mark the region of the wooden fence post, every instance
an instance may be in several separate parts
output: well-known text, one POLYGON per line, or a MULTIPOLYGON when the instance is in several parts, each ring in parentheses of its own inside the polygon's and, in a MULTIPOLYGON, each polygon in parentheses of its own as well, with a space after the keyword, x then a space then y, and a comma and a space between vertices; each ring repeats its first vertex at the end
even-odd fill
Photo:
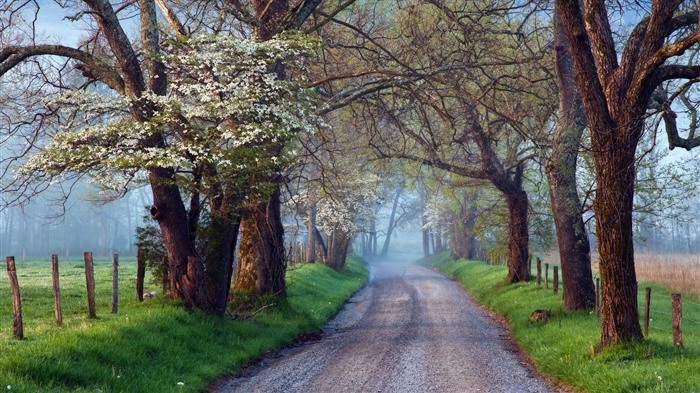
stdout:
POLYGON ((528 254, 528 280, 529 282, 529 277, 531 277, 532 271, 532 254, 528 254))
POLYGON ((682 316, 682 308, 681 293, 672 293, 672 318, 673 338, 675 345, 681 348, 683 347, 683 341, 681 328, 682 316))
POLYGON ((54 298, 55 312, 56 326, 62 326, 62 308, 60 295, 59 282, 58 262, 58 258, 57 254, 52 254, 52 272, 53 288, 54 298))
POLYGON ((6 256, 6 266, 9 278, 12 293, 13 305, 13 312, 14 338, 19 339, 23 339, 23 327, 21 306, 20 291, 16 271, 14 256, 6 256))
POLYGON ((537 275, 537 285, 540 286, 541 286, 542 271, 541 261, 539 257, 538 257, 536 261, 537 275))
POLYGON ((94 278, 93 257, 92 252, 84 252, 85 273, 86 281, 87 296, 89 316, 91 318, 96 318, 95 297, 95 283, 94 278))
POLYGON ((547 263, 545 263, 545 276, 544 274, 545 287, 546 289, 550 288, 548 287, 549 281, 548 276, 549 264, 547 263))
POLYGON ((138 301, 141 302, 143 301, 143 292, 145 272, 145 258, 143 249, 137 249, 137 267, 136 288, 138 301))
POLYGON ((558 267, 559 266, 555 265, 553 267, 553 294, 558 294, 559 280, 558 271, 558 267))
POLYGON ((600 316, 601 307, 600 296, 600 279, 598 276, 596 279, 596 306, 596 314, 599 318, 600 316))
POLYGON ((112 260, 112 307, 111 311, 116 314, 118 310, 118 267, 119 263, 118 262, 118 254, 114 253, 112 260))
POLYGON ((645 293, 644 316, 644 336, 648 338, 649 332, 650 310, 651 288, 646 286, 645 293))

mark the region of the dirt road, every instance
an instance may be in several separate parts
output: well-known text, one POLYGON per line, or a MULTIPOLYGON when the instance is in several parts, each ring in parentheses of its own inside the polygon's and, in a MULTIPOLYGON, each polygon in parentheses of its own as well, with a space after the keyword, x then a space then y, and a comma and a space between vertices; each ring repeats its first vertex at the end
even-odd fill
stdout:
POLYGON ((372 265, 371 283, 352 298, 347 306, 326 329, 322 339, 288 350, 248 370, 222 387, 219 392, 430 392, 551 392, 546 383, 521 364, 522 360, 509 349, 505 331, 482 310, 471 301, 461 287, 443 276, 424 267, 398 262, 377 262, 372 265))

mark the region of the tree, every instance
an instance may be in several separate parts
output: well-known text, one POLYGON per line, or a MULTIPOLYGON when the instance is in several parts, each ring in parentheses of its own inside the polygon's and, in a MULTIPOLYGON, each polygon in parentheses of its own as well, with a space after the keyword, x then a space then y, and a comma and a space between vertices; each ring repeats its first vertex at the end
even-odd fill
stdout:
POLYGON ((575 85, 573 65, 566 37, 560 20, 555 12, 554 21, 554 39, 556 55, 556 69, 559 103, 557 124, 554 130, 552 149, 545 166, 549 186, 551 205, 557 236, 562 272, 564 306, 570 310, 584 310, 592 307, 595 303, 595 290, 593 286, 589 242, 582 217, 583 207, 578 195, 576 176, 577 159, 585 124, 585 117, 579 92, 575 85))
MULTIPOLYGON (((541 132, 552 105, 547 100, 546 74, 534 60, 542 56, 536 31, 530 30, 526 16, 517 17, 491 3, 481 8, 459 7, 440 2, 414 2, 399 6, 390 14, 396 19, 386 22, 399 39, 393 41, 380 31, 376 37, 346 21, 338 22, 362 35, 358 40, 368 41, 366 53, 362 52, 362 43, 347 42, 343 45, 359 52, 356 56, 369 64, 364 67, 371 70, 384 69, 387 77, 377 77, 375 81, 363 74, 363 85, 376 92, 368 97, 364 116, 373 116, 375 124, 367 138, 381 157, 406 159, 462 176, 487 180, 502 193, 510 212, 509 269, 508 280, 512 282, 529 280, 527 269, 528 245, 528 199, 523 187, 523 174, 533 147, 524 135, 541 132), (519 48, 529 48, 533 52, 523 53, 519 48), (420 49, 429 46, 431 51, 420 49)), ((357 20, 356 25, 361 27, 365 21, 357 20)))
MULTIPOLYGON (((164 45, 159 37, 154 1, 139 1, 141 44, 146 54, 142 63, 109 2, 85 0, 85 4, 107 41, 107 47, 97 47, 94 52, 57 45, 7 46, 0 53, 0 74, 5 74, 28 58, 43 55, 65 56, 88 79, 85 86, 101 82, 113 90, 109 95, 74 87, 50 104, 67 131, 58 133, 45 144, 37 142, 35 148, 42 148, 24 163, 18 184, 49 183, 66 174, 90 175, 106 188, 124 190, 133 181, 149 181, 154 199, 149 215, 158 222, 168 256, 172 295, 184 300, 185 305, 220 315, 224 313, 231 281, 233 256, 239 219, 238 210, 252 175, 267 171, 275 158, 260 162, 258 153, 266 150, 265 142, 271 139, 287 140, 301 129, 313 127, 313 95, 270 74, 271 67, 313 49, 316 44, 299 37, 259 42, 220 35, 180 35, 164 45), (181 191, 188 193, 190 205, 186 210, 181 191)), ((287 61, 287 67, 294 68, 293 61, 287 61)))
MULTIPOLYGON (((698 22, 697 13, 682 7, 683 0, 653 0, 645 17, 641 18, 629 35, 620 54, 608 17, 608 10, 603 0, 582 0, 583 8, 575 1, 556 0, 555 3, 570 45, 576 77, 591 135, 591 146, 597 179, 594 207, 600 259, 599 264, 602 286, 601 348, 614 344, 642 340, 642 334, 638 319, 637 296, 637 284, 635 275, 632 216, 634 195, 636 147, 644 131, 644 118, 652 96, 660 84, 676 79, 692 79, 700 76, 700 68, 671 63, 699 41, 700 33, 695 29, 698 22)), ((687 140, 671 138, 671 146, 693 147, 687 140)))

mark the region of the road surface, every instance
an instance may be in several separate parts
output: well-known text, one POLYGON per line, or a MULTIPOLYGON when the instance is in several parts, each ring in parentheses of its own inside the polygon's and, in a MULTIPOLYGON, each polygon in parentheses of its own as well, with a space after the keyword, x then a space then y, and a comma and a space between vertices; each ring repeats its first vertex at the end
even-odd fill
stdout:
POLYGON ((217 392, 286 392, 331 392, 552 392, 546 381, 534 375, 513 350, 506 331, 483 310, 473 302, 458 284, 427 268, 408 263, 387 261, 372 263, 370 284, 355 295, 341 313, 327 326, 321 339, 295 348, 288 349, 249 368, 236 378, 226 382, 217 392))

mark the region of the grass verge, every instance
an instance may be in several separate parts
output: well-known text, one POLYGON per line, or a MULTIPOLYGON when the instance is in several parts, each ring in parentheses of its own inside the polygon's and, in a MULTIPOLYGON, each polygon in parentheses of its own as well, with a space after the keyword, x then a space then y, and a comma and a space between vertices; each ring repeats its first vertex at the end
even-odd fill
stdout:
POLYGON ((564 311, 560 291, 558 296, 553 295, 551 288, 547 290, 533 282, 510 285, 503 284, 507 271, 505 267, 487 265, 481 262, 461 260, 453 263, 446 253, 428 259, 427 263, 462 283, 478 301, 492 309, 509 321, 515 339, 529 355, 537 368, 542 374, 582 392, 700 392, 700 380, 697 373, 700 362, 700 305, 685 300, 683 304, 683 330, 685 349, 675 347, 671 336, 670 297, 667 291, 659 287, 640 282, 639 305, 643 305, 644 287, 652 286, 651 328, 649 338, 642 343, 629 347, 620 346, 607 349, 598 355, 593 352, 599 340, 600 320, 592 313, 574 313, 564 311), (529 317, 534 309, 550 309, 553 315, 548 323, 530 322, 529 317))
POLYGON ((135 302, 135 262, 126 260, 120 263, 120 306, 118 314, 111 314, 111 266, 108 260, 96 260, 95 268, 98 318, 93 320, 86 318, 85 287, 82 266, 79 261, 61 261, 61 282, 65 323, 60 327, 54 326, 50 262, 17 263, 22 296, 26 340, 12 340, 12 309, 6 273, 0 284, 0 392, 195 392, 204 390, 211 381, 222 375, 236 373, 242 365, 266 352, 288 345, 302 333, 318 331, 339 311, 348 297, 363 285, 367 278, 365 263, 351 256, 344 271, 338 272, 319 264, 293 266, 287 271, 289 298, 275 307, 267 308, 249 319, 212 318, 196 313, 189 313, 162 300, 152 300, 141 303, 135 302))

